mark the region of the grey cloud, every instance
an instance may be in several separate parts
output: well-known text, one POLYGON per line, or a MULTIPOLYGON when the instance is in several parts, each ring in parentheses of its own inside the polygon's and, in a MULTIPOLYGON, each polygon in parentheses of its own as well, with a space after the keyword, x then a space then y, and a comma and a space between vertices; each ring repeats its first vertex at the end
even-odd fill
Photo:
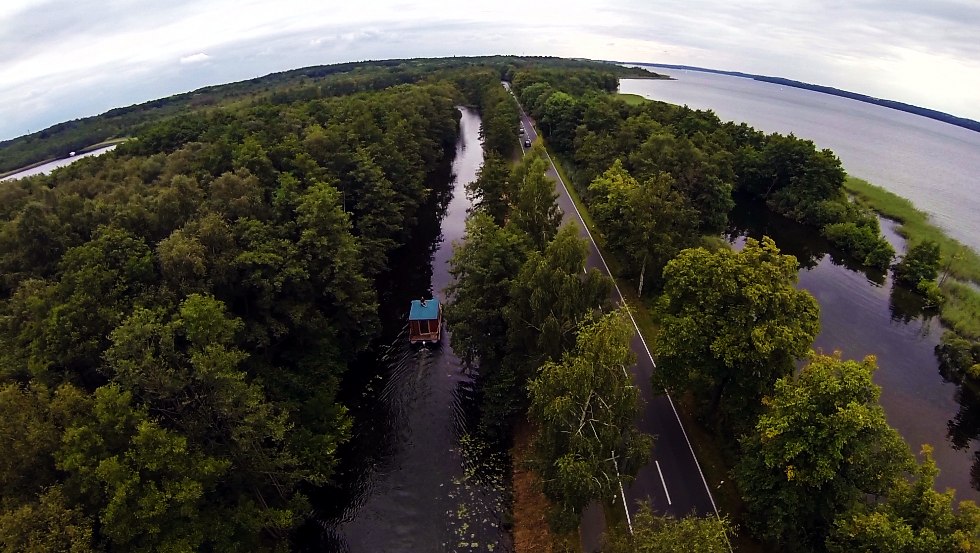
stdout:
POLYGON ((0 20, 0 51, 6 54, 0 58, 0 63, 9 62, 16 58, 25 58, 32 54, 50 49, 56 49, 71 38, 85 38, 96 40, 105 35, 116 33, 123 29, 136 30, 155 27, 170 22, 179 21, 194 4, 186 1, 158 2, 139 0, 78 0, 70 2, 49 1, 32 6, 11 17, 0 20))

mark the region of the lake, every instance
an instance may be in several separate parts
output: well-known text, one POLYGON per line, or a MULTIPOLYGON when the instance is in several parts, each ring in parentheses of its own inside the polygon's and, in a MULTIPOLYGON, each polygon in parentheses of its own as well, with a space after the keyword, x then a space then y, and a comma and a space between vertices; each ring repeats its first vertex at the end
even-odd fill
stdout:
POLYGON ((57 168, 71 164, 80 159, 87 157, 97 156, 117 148, 115 144, 70 157, 55 160, 0 178, 0 181, 12 180, 42 174, 47 174, 57 168))
POLYGON ((667 74, 677 80, 622 79, 620 91, 698 109, 711 109, 722 119, 745 123, 765 132, 791 133, 814 141, 819 147, 832 149, 840 158, 849 174, 868 180, 912 201, 950 235, 980 252, 980 133, 905 112, 831 95, 744 78, 693 71, 652 68, 655 72, 667 74))
MULTIPOLYGON (((980 461, 980 404, 971 391, 945 379, 933 352, 943 330, 934 312, 924 311, 918 297, 893 284, 890 276, 865 271, 844 259, 816 231, 768 212, 762 206, 740 203, 732 215, 728 236, 737 246, 747 237, 771 236, 784 253, 795 255, 800 263, 799 286, 813 294, 821 306, 821 329, 813 348, 827 352, 840 351, 845 359, 859 359, 868 354, 876 355, 879 368, 873 379, 882 389, 880 400, 888 419, 917 453, 924 442, 935 446, 934 457, 941 472, 937 480, 937 489, 955 488, 959 499, 980 500, 980 461)), ((961 241, 980 250, 980 194, 971 174, 980 174, 980 133, 878 106, 810 91, 747 79, 696 72, 670 70, 676 81, 621 80, 621 91, 700 109, 711 109, 724 120, 743 121, 763 131, 797 134, 839 154, 847 171, 909 198, 961 241)), ((882 231, 899 252, 904 252, 904 240, 896 234, 893 222, 882 220, 882 231)))

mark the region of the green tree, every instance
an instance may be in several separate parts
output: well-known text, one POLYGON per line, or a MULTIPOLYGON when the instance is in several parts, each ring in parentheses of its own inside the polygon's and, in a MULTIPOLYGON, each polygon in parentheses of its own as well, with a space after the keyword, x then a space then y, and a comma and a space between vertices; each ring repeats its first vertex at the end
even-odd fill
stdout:
POLYGON ((7 553, 49 553, 54 552, 77 553, 88 553, 96 551, 93 545, 93 531, 91 519, 85 516, 80 509, 69 504, 61 488, 56 486, 48 489, 33 502, 23 504, 13 509, 0 512, 0 551, 7 553))
POLYGON ((890 553, 967 553, 980 549, 980 508, 972 501, 962 501, 957 509, 953 508, 954 493, 952 489, 942 493, 935 491, 935 479, 939 472, 931 455, 932 447, 923 446, 922 454, 924 461, 916 467, 910 478, 898 478, 887 493, 887 501, 874 506, 859 505, 855 512, 839 516, 826 543, 829 553, 871 552, 890 553))
POLYGON ((612 284, 611 279, 594 270, 583 274, 587 253, 585 242, 578 235, 578 229, 573 223, 563 227, 543 252, 532 251, 511 284, 508 302, 504 309, 507 326, 508 352, 519 360, 524 369, 524 374, 528 374, 547 360, 556 361, 576 343, 576 337, 580 324, 589 318, 594 311, 608 305, 612 284))
POLYGON ((210 527, 216 520, 204 501, 204 495, 216 486, 219 478, 229 469, 230 463, 189 450, 186 438, 173 431, 165 429, 149 418, 145 411, 133 407, 131 394, 122 391, 115 385, 98 388, 94 395, 90 414, 75 421, 66 429, 57 457, 59 469, 68 473, 66 487, 94 511, 102 535, 106 537, 111 547, 130 551, 197 550, 209 541, 210 527))
POLYGON ((660 273, 667 262, 683 249, 692 246, 698 238, 698 223, 695 210, 691 208, 683 196, 674 190, 672 177, 666 173, 661 173, 641 183, 629 175, 617 159, 611 168, 590 184, 593 211, 598 222, 605 231, 609 245, 627 260, 630 272, 638 275, 638 296, 642 296, 648 265, 656 273, 660 273))
POLYGON ((499 366, 505 353, 507 326, 502 307, 509 301, 511 281, 519 273, 527 256, 527 245, 524 236, 511 227, 499 227, 487 212, 476 211, 467 220, 464 241, 455 245, 453 256, 450 261, 450 271, 454 279, 448 290, 450 302, 446 309, 446 319, 453 331, 453 350, 465 364, 478 364, 484 372, 499 366))
POLYGON ((940 247, 935 241, 925 240, 910 247, 904 257, 893 267, 894 275, 897 281, 914 288, 918 286, 921 281, 934 281, 937 277, 940 264, 940 247))
POLYGON ((719 413, 723 427, 736 423, 752 425, 752 414, 757 412, 760 399, 771 390, 775 380, 792 372, 795 360, 805 356, 819 329, 819 306, 808 292, 796 289, 797 265, 794 257, 781 254, 773 241, 766 236, 761 243, 750 238, 740 252, 725 249, 714 252, 701 248, 683 250, 664 270, 663 321, 657 348, 659 364, 654 379, 669 390, 680 394, 691 392, 702 407, 702 415, 712 422, 719 413))
POLYGON ((524 163, 522 168, 523 175, 519 181, 511 207, 511 222, 529 237, 534 248, 539 251, 544 250, 547 245, 555 236, 561 223, 561 213, 556 203, 557 195, 553 181, 546 176, 547 162, 539 155, 532 155, 524 163))
POLYGON ((876 365, 873 357, 867 357, 861 362, 841 360, 839 356, 812 354, 809 364, 797 375, 786 376, 777 381, 772 395, 765 399, 765 409, 752 432, 741 440, 743 453, 736 468, 737 482, 750 513, 750 528, 755 534, 778 542, 789 550, 808 551, 820 547, 826 539, 837 516, 855 507, 867 497, 885 495, 897 477, 912 464, 911 454, 898 432, 887 424, 884 412, 878 402, 880 388, 871 381, 876 365))
POLYGON ((632 519, 632 534, 621 526, 607 533, 602 553, 725 553, 730 552, 729 536, 734 535, 734 529, 727 520, 711 516, 701 517, 689 516, 679 519, 654 514, 649 503, 643 503, 632 519))
POLYGON ((535 441, 535 463, 542 476, 545 494, 556 504, 550 521, 557 531, 568 531, 577 526, 582 510, 591 500, 614 497, 619 493, 621 481, 632 477, 650 455, 652 439, 635 428, 634 422, 640 408, 639 392, 628 371, 636 361, 629 344, 635 332, 624 307, 580 328, 574 350, 565 353, 560 362, 547 361, 528 385, 531 401, 529 416, 538 426, 539 432, 535 441))
POLYGON ((489 152, 485 155, 483 164, 475 181, 466 185, 468 191, 473 197, 473 203, 476 208, 483 210, 493 218, 497 225, 504 225, 508 215, 512 192, 510 182, 511 171, 509 162, 499 155, 493 152, 489 152))

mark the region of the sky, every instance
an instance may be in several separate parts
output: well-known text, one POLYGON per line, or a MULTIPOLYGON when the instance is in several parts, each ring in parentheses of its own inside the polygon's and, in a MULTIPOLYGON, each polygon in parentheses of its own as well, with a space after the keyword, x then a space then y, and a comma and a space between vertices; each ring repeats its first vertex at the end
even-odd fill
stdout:
POLYGON ((303 0, 0 0, 0 140, 33 132, 57 123, 214 84, 226 83, 305 66, 372 59, 499 54, 541 55, 690 65, 784 77, 910 103, 980 120, 980 0, 608 0, 600 2, 533 0, 456 1, 418 0, 414 2, 303 0))

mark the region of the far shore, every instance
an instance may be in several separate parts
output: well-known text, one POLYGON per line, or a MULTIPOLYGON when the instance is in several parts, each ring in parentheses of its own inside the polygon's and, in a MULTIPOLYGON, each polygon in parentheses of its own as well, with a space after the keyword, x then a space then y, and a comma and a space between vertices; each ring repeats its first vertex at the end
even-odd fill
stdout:
MULTIPOLYGON (((38 167, 45 164, 62 159, 66 157, 53 157, 18 168, 6 172, 0 173, 0 180, 9 176, 38 167)), ((118 144, 127 141, 129 137, 111 139, 87 146, 75 152, 76 154, 84 154, 102 148, 118 144)))

